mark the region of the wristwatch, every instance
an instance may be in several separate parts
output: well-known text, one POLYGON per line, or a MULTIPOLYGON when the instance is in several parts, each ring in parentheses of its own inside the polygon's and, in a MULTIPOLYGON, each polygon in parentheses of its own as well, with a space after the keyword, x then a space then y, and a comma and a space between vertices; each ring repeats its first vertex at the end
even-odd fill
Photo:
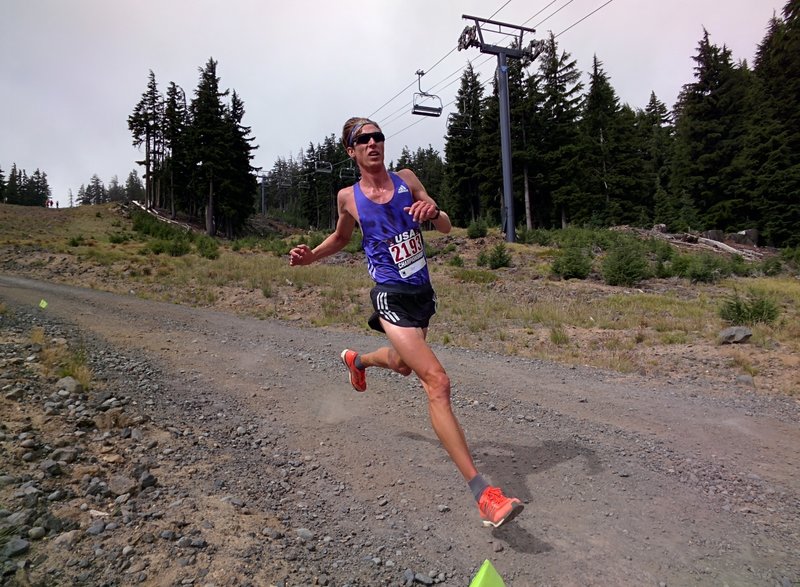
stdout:
POLYGON ((430 218, 430 220, 434 220, 439 218, 441 211, 439 207, 437 205, 436 210, 436 215, 430 218))

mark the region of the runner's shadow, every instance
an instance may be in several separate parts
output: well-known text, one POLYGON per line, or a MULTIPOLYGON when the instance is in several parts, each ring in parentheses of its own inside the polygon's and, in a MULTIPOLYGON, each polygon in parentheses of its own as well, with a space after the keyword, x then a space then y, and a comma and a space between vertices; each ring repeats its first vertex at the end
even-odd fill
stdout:
MULTIPOLYGON (((473 444, 472 449, 478 469, 487 476, 490 482, 503 488, 504 492, 519 498, 526 504, 526 508, 536 506, 526 479, 528 475, 545 471, 563 462, 577 458, 584 458, 588 476, 602 472, 601 463, 594 451, 581 446, 571 439, 563 441, 545 441, 535 447, 493 442, 473 444)), ((492 531, 493 536, 504 541, 516 552, 538 554, 553 550, 551 545, 538 539, 518 524, 513 521, 492 531)), ((433 445, 440 445, 438 439, 411 432, 402 432, 401 436, 433 445)))

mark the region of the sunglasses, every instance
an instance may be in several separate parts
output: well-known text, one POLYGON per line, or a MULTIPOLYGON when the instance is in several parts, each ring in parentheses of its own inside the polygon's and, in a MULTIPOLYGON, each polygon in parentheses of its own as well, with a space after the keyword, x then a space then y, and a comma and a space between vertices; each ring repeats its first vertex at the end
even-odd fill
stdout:
POLYGON ((383 133, 379 131, 375 132, 359 134, 354 140, 353 143, 357 145, 365 145, 369 143, 370 139, 374 140, 376 143, 385 142, 385 137, 383 133))

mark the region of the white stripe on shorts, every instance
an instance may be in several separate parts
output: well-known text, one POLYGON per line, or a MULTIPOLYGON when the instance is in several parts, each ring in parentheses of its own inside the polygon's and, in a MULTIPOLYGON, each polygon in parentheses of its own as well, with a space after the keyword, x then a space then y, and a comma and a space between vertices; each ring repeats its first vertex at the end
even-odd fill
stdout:
POLYGON ((384 318, 391 323, 396 324, 400 319, 398 315, 394 312, 388 309, 387 298, 387 292, 379 292, 376 297, 377 301, 378 312, 380 316, 384 318))

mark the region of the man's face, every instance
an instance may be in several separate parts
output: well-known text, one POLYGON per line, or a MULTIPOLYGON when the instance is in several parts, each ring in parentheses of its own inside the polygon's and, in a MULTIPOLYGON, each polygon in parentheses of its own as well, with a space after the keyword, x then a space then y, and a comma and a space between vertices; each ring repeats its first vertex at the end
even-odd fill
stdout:
POLYGON ((355 159, 356 163, 360 165, 367 165, 377 163, 382 163, 384 158, 384 138, 379 128, 372 124, 365 124, 358 132, 353 141, 353 145, 348 150, 348 154, 355 159))

